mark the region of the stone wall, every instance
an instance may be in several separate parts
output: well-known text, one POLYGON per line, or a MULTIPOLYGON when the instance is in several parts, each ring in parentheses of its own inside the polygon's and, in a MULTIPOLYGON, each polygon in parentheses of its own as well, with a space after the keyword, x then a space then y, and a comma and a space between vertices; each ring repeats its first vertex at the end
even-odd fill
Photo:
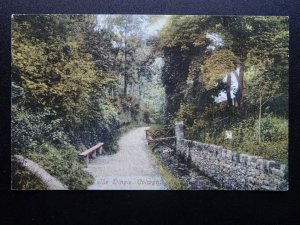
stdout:
POLYGON ((288 190, 288 168, 283 164, 281 164, 277 161, 263 159, 262 157, 252 156, 246 154, 236 153, 222 148, 222 147, 184 139, 183 136, 183 127, 181 123, 179 128, 177 123, 177 130, 175 127, 176 135, 176 150, 185 160, 189 160, 202 172, 207 176, 219 183, 223 188, 233 190, 280 190, 284 191, 288 190))

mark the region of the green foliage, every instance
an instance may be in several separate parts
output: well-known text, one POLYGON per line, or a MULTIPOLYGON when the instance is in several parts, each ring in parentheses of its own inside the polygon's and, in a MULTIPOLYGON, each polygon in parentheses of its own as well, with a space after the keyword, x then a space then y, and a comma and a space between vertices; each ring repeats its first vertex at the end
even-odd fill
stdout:
POLYGON ((195 118, 197 118, 198 114, 195 107, 193 105, 189 104, 182 104, 181 103, 180 108, 177 114, 177 120, 182 121, 183 121, 186 126, 189 127, 193 126, 195 118))
POLYGON ((162 77, 161 77, 164 88, 165 86, 166 100, 166 111, 167 117, 169 113, 170 114, 172 115, 177 112, 184 97, 185 92, 184 94, 185 82, 187 77, 188 71, 188 63, 178 51, 174 49, 174 54, 170 59, 166 61, 162 69, 162 77))
POLYGON ((40 178, 33 174, 28 170, 24 167, 14 160, 12 160, 11 165, 11 188, 15 190, 47 190, 47 185, 42 182, 40 178))
POLYGON ((170 137, 175 136, 174 131, 174 130, 173 126, 168 126, 157 124, 151 124, 151 126, 149 130, 149 134, 153 139, 160 138, 170 137))
POLYGON ((13 57, 13 78, 20 80, 20 84, 31 97, 35 104, 55 108, 65 114, 82 116, 86 115, 88 107, 87 95, 103 86, 107 80, 100 80, 94 64, 91 60, 91 55, 80 53, 80 44, 74 40, 70 41, 61 40, 55 43, 43 42, 37 39, 24 40, 19 37, 16 29, 13 34, 12 59, 13 57), (93 90, 94 85, 97 89, 93 90))
POLYGON ((39 148, 39 145, 46 141, 47 142, 51 142, 56 145, 68 145, 69 140, 66 134, 63 130, 62 119, 56 119, 50 120, 51 117, 55 116, 55 112, 49 108, 39 109, 35 109, 31 110, 22 105, 12 105, 12 114, 11 129, 12 151, 21 151, 25 148, 29 148, 35 150, 39 148))
POLYGON ((175 120, 178 121, 183 121, 185 125, 185 135, 187 139, 206 141, 207 137, 214 138, 215 133, 221 132, 232 125, 238 119, 234 117, 237 116, 237 112, 235 108, 229 107, 227 104, 221 103, 219 104, 213 104, 205 107, 203 112, 198 112, 194 106, 190 104, 182 104, 175 120))
POLYGON ((40 146, 39 151, 34 152, 30 151, 27 152, 27 157, 31 159, 37 163, 52 175, 62 182, 62 183, 66 184, 68 188, 72 190, 75 189, 81 190, 82 189, 86 189, 89 184, 90 186, 93 182, 93 179, 91 175, 84 171, 84 162, 79 160, 78 156, 78 152, 74 149, 70 148, 66 149, 58 149, 53 146, 46 143, 40 146))
POLYGON ((164 117, 165 105, 166 101, 165 92, 161 79, 162 59, 154 61, 150 67, 153 74, 151 77, 142 77, 141 82, 141 99, 142 103, 140 108, 142 113, 142 119, 147 123, 163 123, 165 119, 164 117))
POLYGON ((117 98, 115 98, 113 103, 116 108, 118 109, 118 113, 119 115, 124 114, 128 117, 124 119, 125 124, 127 122, 133 121, 137 122, 139 118, 140 104, 138 98, 132 95, 128 95, 124 96, 122 95, 117 98))
POLYGON ((151 113, 150 109, 146 108, 145 108, 143 109, 142 110, 142 121, 148 124, 151 123, 150 117, 151 113))
MULTIPOLYGON (((275 117, 270 114, 268 114, 263 117, 261 122, 262 134, 262 140, 264 141, 277 142, 283 141, 287 142, 288 138, 288 122, 286 119, 282 118, 275 117)), ((256 126, 257 128, 257 123, 256 126)))
POLYGON ((213 22, 213 18, 209 16, 171 16, 162 31, 160 35, 160 41, 163 48, 169 48, 178 47, 178 51, 187 52, 194 48, 198 48, 204 46, 208 46, 210 42, 206 37, 205 31, 208 26, 213 22))
POLYGON ((263 156, 264 158, 274 160, 278 160, 285 164, 288 164, 288 128, 287 119, 275 117, 271 115, 267 115, 262 118, 262 124, 261 128, 262 132, 262 139, 260 144, 258 141, 258 120, 254 118, 249 118, 233 125, 229 130, 231 130, 233 134, 233 139, 225 139, 224 132, 220 132, 214 133, 214 137, 210 136, 206 138, 205 142, 213 144, 220 145, 228 149, 238 152, 243 153, 247 153, 251 155, 263 156))
POLYGON ((210 89, 218 84, 218 81, 222 80, 225 74, 229 73, 237 68, 239 64, 239 60, 237 56, 233 55, 235 54, 229 50, 225 49, 223 49, 218 51, 214 51, 211 56, 204 61, 202 67, 203 79, 204 87, 209 90, 210 89))
POLYGON ((206 16, 171 16, 163 29, 160 35, 159 40, 160 45, 165 56, 165 63, 162 72, 162 82, 165 88, 166 96, 166 108, 165 112, 168 119, 168 114, 174 114, 180 109, 180 103, 185 102, 185 100, 190 99, 202 106, 203 99, 208 99, 202 95, 201 85, 203 85, 202 78, 200 71, 202 58, 206 53, 207 48, 211 43, 210 39, 206 37, 207 28, 213 23, 213 18, 206 16), (193 81, 191 91, 189 91, 190 87, 186 87, 193 81))

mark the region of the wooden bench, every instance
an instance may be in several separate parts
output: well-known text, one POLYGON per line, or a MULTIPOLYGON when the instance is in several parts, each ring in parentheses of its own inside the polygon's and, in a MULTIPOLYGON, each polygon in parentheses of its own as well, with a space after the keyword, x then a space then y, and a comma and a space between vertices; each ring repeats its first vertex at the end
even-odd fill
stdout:
POLYGON ((84 151, 79 154, 81 157, 85 157, 86 162, 86 166, 87 166, 89 162, 89 158, 97 158, 95 157, 99 155, 103 153, 102 152, 103 147, 102 147, 104 143, 100 142, 98 144, 84 151))

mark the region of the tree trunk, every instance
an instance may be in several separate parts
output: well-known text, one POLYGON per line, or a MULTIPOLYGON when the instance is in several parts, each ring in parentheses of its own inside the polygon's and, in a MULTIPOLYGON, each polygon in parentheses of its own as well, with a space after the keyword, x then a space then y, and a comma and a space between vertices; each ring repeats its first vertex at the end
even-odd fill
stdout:
POLYGON ((261 142, 261 122, 262 106, 262 96, 260 92, 259 105, 259 112, 258 127, 258 141, 260 145, 261 142))
POLYGON ((232 106, 231 90, 231 73, 228 73, 227 75, 226 90, 227 98, 227 102, 230 107, 232 106))
POLYGON ((140 100, 141 98, 141 84, 142 86, 141 82, 140 71, 138 71, 138 95, 140 100))
POLYGON ((244 64, 243 62, 240 66, 239 76, 236 71, 234 73, 236 77, 238 84, 238 89, 236 93, 236 97, 238 108, 241 109, 243 108, 243 99, 244 83, 244 64))
POLYGON ((125 70, 124 79, 124 96, 128 95, 127 94, 127 75, 125 70))
POLYGON ((124 56, 125 62, 124 71, 125 69, 124 74, 124 96, 128 95, 127 94, 127 85, 128 81, 127 70, 127 40, 126 42, 127 36, 127 20, 125 23, 124 38, 124 56))
POLYGON ((131 85, 131 95, 134 96, 135 96, 135 84, 133 82, 131 85))

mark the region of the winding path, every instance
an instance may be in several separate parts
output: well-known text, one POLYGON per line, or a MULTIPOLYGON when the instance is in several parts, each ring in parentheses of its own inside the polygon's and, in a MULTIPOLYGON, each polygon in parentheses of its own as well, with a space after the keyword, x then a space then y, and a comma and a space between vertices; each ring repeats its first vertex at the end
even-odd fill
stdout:
POLYGON ((154 160, 148 149, 145 136, 145 129, 148 127, 142 127, 131 130, 125 134, 118 140, 119 150, 116 154, 110 155, 103 155, 91 161, 86 170, 93 175, 95 179, 95 183, 87 188, 90 190, 163 190, 167 189, 163 180, 159 173, 154 160))

